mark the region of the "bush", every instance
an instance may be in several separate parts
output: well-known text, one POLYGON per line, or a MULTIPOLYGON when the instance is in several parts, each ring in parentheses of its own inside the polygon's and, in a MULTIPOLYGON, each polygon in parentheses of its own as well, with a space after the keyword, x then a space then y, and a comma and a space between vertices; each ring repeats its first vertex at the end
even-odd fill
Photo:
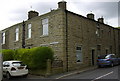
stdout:
POLYGON ((53 60, 54 59, 53 56, 54 53, 51 48, 47 47, 39 47, 31 49, 32 55, 32 60, 31 58, 32 62, 31 61, 32 64, 32 68, 35 69, 41 69, 46 68, 47 63, 47 59, 53 60))
POLYGON ((15 60, 19 60, 23 62, 23 63, 28 65, 29 67, 31 59, 30 49, 17 49, 19 50, 15 50, 14 60, 15 58, 15 60))
POLYGON ((6 50, 2 50, 3 57, 3 61, 12 60, 14 59, 14 50, 8 49, 4 49, 6 50))
POLYGON ((47 47, 34 47, 36 48, 28 49, 24 49, 10 50, 3 50, 3 59, 6 60, 14 60, 12 59, 17 60, 19 60, 23 62, 23 63, 28 65, 29 68, 34 69, 43 69, 44 68, 45 70, 47 63, 47 59, 53 60, 53 55, 54 53, 51 48, 47 47))

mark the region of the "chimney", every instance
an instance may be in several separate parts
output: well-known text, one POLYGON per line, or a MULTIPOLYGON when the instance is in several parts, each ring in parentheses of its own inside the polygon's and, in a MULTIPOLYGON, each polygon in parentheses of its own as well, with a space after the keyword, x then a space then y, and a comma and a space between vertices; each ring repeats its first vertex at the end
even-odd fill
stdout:
POLYGON ((63 0, 59 2, 58 3, 58 8, 64 10, 68 9, 66 8, 66 4, 67 2, 63 0))
POLYGON ((102 17, 103 18, 98 18, 98 22, 103 23, 104 23, 104 18, 102 17))
POLYGON ((35 11, 29 11, 28 14, 28 20, 39 15, 39 13, 35 11))
POLYGON ((87 18, 95 20, 94 19, 94 14, 93 13, 89 13, 88 15, 87 13, 87 18))

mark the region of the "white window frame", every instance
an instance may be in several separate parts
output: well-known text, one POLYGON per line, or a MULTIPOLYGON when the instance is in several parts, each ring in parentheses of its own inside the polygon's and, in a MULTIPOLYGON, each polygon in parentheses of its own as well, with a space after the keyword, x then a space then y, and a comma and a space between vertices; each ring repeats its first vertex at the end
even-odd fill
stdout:
POLYGON ((2 35, 2 44, 5 44, 5 32, 3 32, 2 35))
POLYGON ((19 28, 16 28, 15 31, 15 41, 18 41, 19 39, 19 28))
POLYGON ((82 46, 77 46, 76 48, 76 61, 78 63, 82 63, 83 61, 83 57, 82 50, 82 46), (79 49, 77 49, 77 48, 81 48, 79 49))
POLYGON ((28 39, 31 38, 32 32, 31 34, 31 30, 32 24, 28 24, 28 39))
POLYGON ((42 21, 42 35, 48 35, 48 18, 44 19, 42 21))
POLYGON ((100 37, 100 30, 101 29, 97 28, 96 33, 97 37, 100 37))

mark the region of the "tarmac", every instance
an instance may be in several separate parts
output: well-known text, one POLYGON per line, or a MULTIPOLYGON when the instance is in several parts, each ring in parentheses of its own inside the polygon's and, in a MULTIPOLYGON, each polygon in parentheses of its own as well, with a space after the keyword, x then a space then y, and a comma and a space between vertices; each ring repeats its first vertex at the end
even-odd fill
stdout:
POLYGON ((68 76, 73 76, 71 75, 79 74, 83 72, 93 70, 99 68, 96 66, 92 66, 88 67, 78 70, 71 71, 67 72, 54 75, 46 77, 49 79, 62 79, 68 76))

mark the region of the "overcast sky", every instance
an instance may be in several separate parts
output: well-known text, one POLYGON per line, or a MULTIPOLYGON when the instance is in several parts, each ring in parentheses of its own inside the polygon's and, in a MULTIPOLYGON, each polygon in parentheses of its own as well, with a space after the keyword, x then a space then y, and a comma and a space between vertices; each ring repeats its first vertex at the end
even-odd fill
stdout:
MULTIPOLYGON (((28 11, 33 10, 38 11, 39 13, 39 15, 49 12, 52 9, 56 9, 58 8, 58 4, 57 3, 62 0, 1 0, 0 4, 0 8, 1 12, 0 13, 0 30, 2 30, 15 24, 24 21, 22 20, 27 20, 27 17, 28 11)), ((87 14, 92 12, 93 13, 95 14, 95 20, 99 19, 98 18, 103 16, 106 24, 108 24, 114 27, 118 27, 118 1, 120 0, 100 0, 98 3, 98 0, 88 0, 90 1, 86 0, 65 0, 67 3, 67 8, 68 10, 78 14, 82 15, 86 17, 87 14)))

